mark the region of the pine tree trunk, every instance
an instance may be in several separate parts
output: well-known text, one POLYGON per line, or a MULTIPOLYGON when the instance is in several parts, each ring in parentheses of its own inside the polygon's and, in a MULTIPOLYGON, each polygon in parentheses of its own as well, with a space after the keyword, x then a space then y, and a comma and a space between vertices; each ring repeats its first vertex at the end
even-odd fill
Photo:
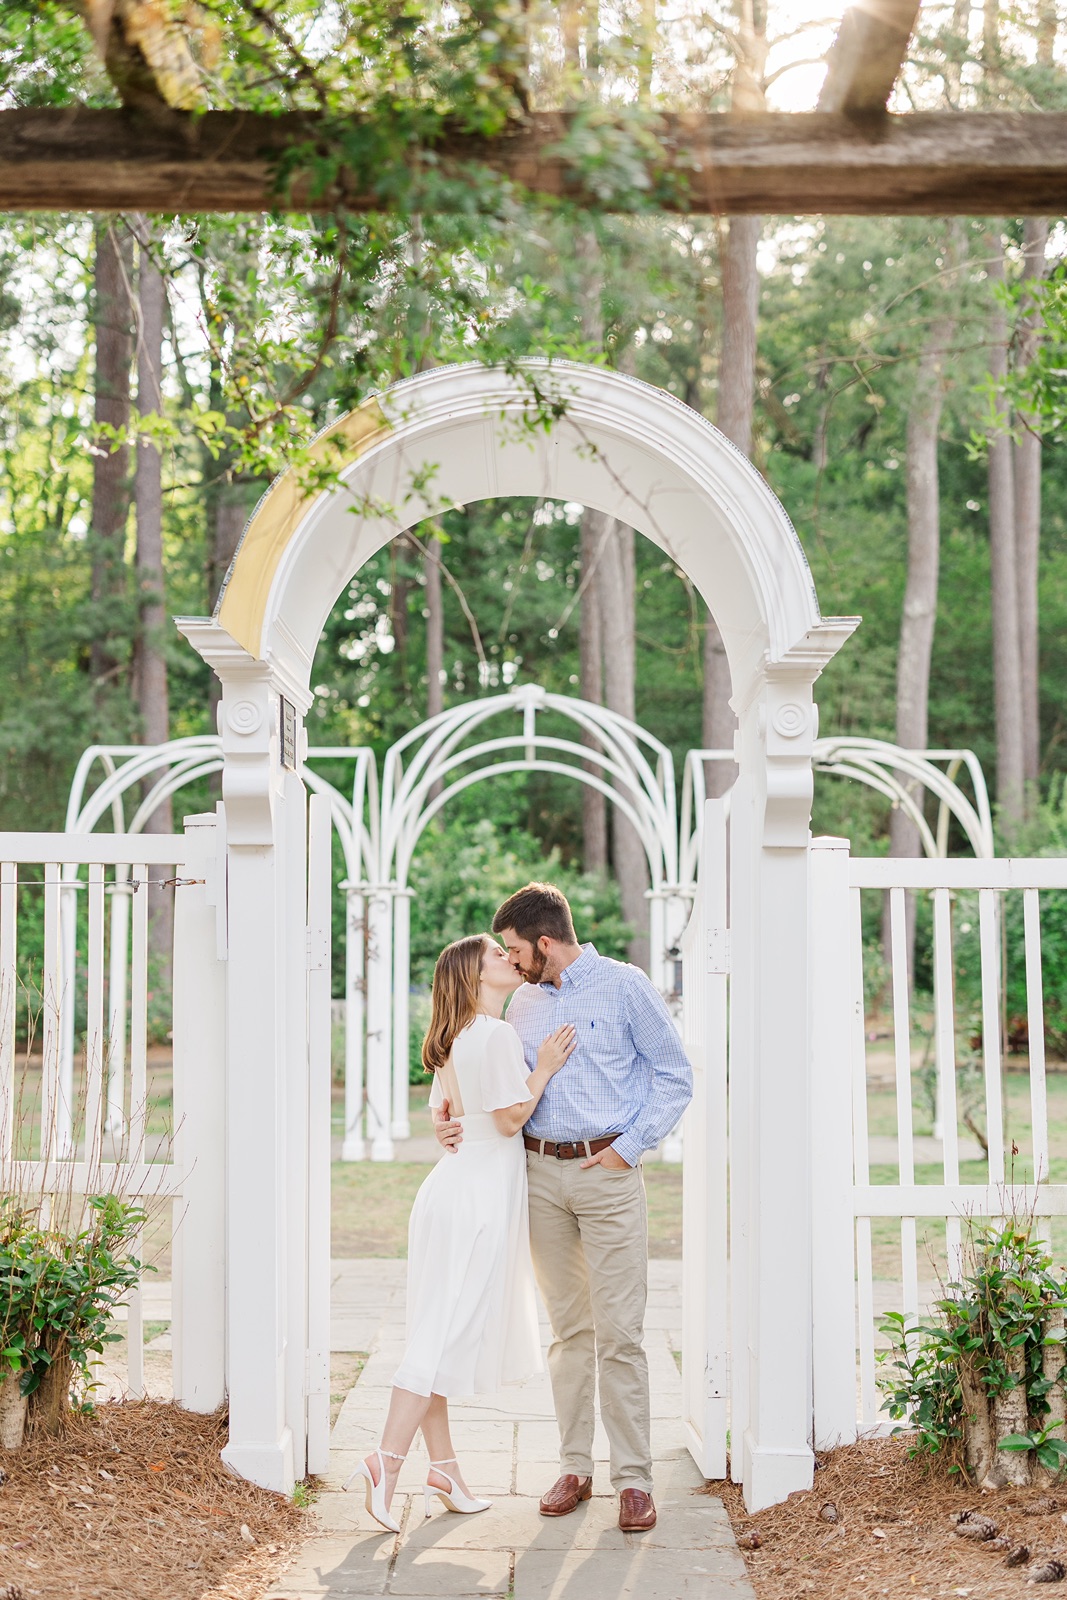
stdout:
POLYGON ((960 1367, 960 1379, 964 1416, 964 1451, 965 1465, 971 1481, 978 1485, 984 1484, 993 1465, 994 1445, 990 1404, 983 1384, 964 1361, 960 1367))
POLYGON ((16 1450, 21 1447, 24 1435, 28 1404, 28 1400, 21 1392, 21 1373, 13 1372, 0 1379, 0 1450, 16 1450))
MULTIPOLYGON (((1005 1362, 1014 1380, 1012 1387, 994 1397, 992 1408, 994 1447, 1005 1438, 1028 1432, 1028 1401, 1025 1383, 1026 1369, 1026 1352, 1022 1346, 1005 1351, 1005 1362)), ((1029 1451, 1006 1451, 994 1448, 994 1457, 982 1487, 1023 1487, 1031 1482, 1031 1460, 1029 1451)))
MULTIPOLYGON (((116 677, 124 654, 118 637, 120 618, 114 614, 126 590, 125 534, 129 510, 129 449, 124 445, 115 448, 103 437, 93 458, 93 481, 90 544, 93 635, 90 645, 90 676, 97 683, 116 677)), ((122 429, 128 427, 130 403, 130 373, 133 351, 131 279, 133 265, 131 237, 118 218, 103 218, 97 223, 94 279, 95 380, 94 419, 96 425, 122 429)))
MULTIPOLYGON (((1029 790, 1038 783, 1040 759, 1039 670, 1039 616, 1038 593, 1040 545, 1042 445, 1040 437, 1026 428, 1026 417, 1020 417, 1022 429, 1013 449, 1016 548, 1023 719, 1023 778, 1029 790)), ((1049 227, 1047 218, 1026 218, 1023 227, 1024 261, 1023 282, 1039 283, 1044 274, 1049 227)), ((1016 338, 1016 364, 1023 368, 1035 358, 1039 335, 1039 319, 1032 298, 1024 297, 1016 338)))
MULTIPOLYGON (((134 482, 138 624, 134 655, 134 693, 140 716, 144 743, 157 746, 169 740, 169 695, 165 644, 168 624, 163 563, 161 457, 157 446, 140 440, 137 450, 134 482)), ((138 281, 140 319, 137 367, 137 409, 140 416, 162 413, 163 405, 161 383, 165 298, 164 279, 152 258, 147 221, 139 219, 140 255, 138 281)), ((148 948, 154 969, 153 981, 170 991, 173 936, 173 892, 159 889, 149 907, 148 948)), ((145 833, 173 833, 173 808, 169 797, 146 819, 145 833)), ((162 774, 158 773, 144 784, 145 795, 162 774)))
MULTIPOLYGON (((1013 469, 1013 445, 1006 432, 990 434, 988 464, 990 557, 997 763, 997 796, 1003 825, 1009 832, 1022 819, 1024 792, 1023 713, 1013 469)), ((989 371, 998 387, 1006 377, 1009 336, 1006 313, 996 302, 989 317, 989 371)), ((999 236, 992 243, 993 264, 988 270, 992 282, 1004 281, 1003 249, 999 236)))
MULTIPOLYGON (((945 389, 943 366, 945 353, 956 323, 953 316, 944 314, 931 325, 916 371, 906 425, 906 489, 909 538, 907 577, 898 648, 896 718, 896 742, 906 749, 921 750, 928 746, 929 681, 938 601, 940 522, 938 454, 940 421, 945 389)), ((919 830, 899 805, 890 812, 890 856, 915 859, 923 852, 919 830)), ((915 931, 915 895, 906 896, 908 971, 912 974, 915 931)), ((891 949, 887 896, 883 940, 887 952, 891 949)), ((921 807, 923 796, 922 786, 912 782, 908 792, 921 807)))
MULTIPOLYGON (((604 704, 611 710, 633 722, 635 715, 635 683, 636 661, 634 622, 635 584, 635 534, 633 529, 614 520, 609 529, 607 546, 598 567, 601 597, 601 637, 603 656, 604 704)), ((649 962, 648 905, 645 895, 649 882, 646 854, 635 828, 616 805, 611 808, 612 856, 624 916, 634 930, 629 947, 630 960, 647 970, 649 962)))
MULTIPOLYGON (((599 581, 599 563, 603 556, 608 519, 601 513, 587 508, 583 514, 580 532, 580 573, 583 586, 580 604, 579 642, 579 692, 582 699, 597 705, 603 704, 603 687, 601 617, 601 587, 599 581)), ((582 783, 582 802, 583 865, 586 872, 604 875, 607 870, 607 803, 603 794, 592 786, 582 783)), ((600 746, 595 736, 582 730, 581 742, 595 748, 600 746)), ((605 771, 598 763, 589 762, 586 771, 603 779, 605 771)))
MULTIPOLYGON (((730 217, 721 236, 721 264, 723 325, 719 372, 717 427, 747 456, 751 455, 755 387, 759 285, 756 255, 763 220, 758 217, 730 217)), ((732 748, 736 717, 728 702, 731 691, 729 667, 720 633, 713 617, 709 615, 705 639, 702 735, 705 748, 732 748)), ((733 784, 737 769, 731 761, 709 763, 707 778, 709 796, 720 796, 733 784)))
MULTIPOLYGON (((1067 1395, 1064 1388, 1063 1375, 1065 1359, 1065 1314, 1062 1308, 1057 1307, 1049 1311, 1044 1330, 1045 1340, 1042 1349, 1042 1375, 1049 1385, 1045 1398, 1049 1408, 1048 1415, 1041 1420, 1039 1426, 1050 1431, 1050 1436, 1057 1441, 1067 1443, 1067 1395)), ((1036 1482, 1048 1485, 1061 1481, 1064 1469, 1052 1470, 1035 1464, 1034 1477, 1036 1482)))
POLYGON ((55 1354, 38 1388, 32 1396, 28 1416, 34 1431, 52 1437, 61 1432, 70 1412, 70 1393, 72 1377, 72 1365, 69 1355, 64 1350, 55 1354))

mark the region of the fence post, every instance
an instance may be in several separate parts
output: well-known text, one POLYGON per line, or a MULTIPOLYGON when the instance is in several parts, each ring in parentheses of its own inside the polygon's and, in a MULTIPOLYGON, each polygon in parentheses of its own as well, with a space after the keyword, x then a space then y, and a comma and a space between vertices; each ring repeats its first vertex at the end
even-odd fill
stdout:
MULTIPOLYGON (((225 965, 218 957, 216 915, 206 884, 192 883, 175 887, 173 981, 173 1057, 174 1163, 181 1176, 181 1195, 174 1203, 172 1265, 172 1356, 175 1400, 188 1411, 213 1412, 225 1399, 225 965)), ((216 861, 217 830, 215 813, 185 817, 185 835, 190 845, 180 877, 206 878, 225 865, 216 861)))
POLYGON ((857 1433, 855 1262, 853 1206, 853 1138, 851 1104, 850 1040, 853 1007, 863 1001, 851 995, 849 842, 843 838, 812 839, 810 901, 811 1175, 814 1446, 820 1450, 855 1441, 857 1433))

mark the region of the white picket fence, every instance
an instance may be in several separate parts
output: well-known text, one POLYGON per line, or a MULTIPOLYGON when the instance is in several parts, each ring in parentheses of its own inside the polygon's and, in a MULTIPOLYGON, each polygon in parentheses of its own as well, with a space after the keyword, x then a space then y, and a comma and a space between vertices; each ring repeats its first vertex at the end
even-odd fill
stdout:
POLYGON ((1041 1220, 1067 1214, 1067 1184, 1050 1182, 1045 1049, 1045 1003, 1048 992, 1041 952, 1041 896, 1067 890, 1067 859, 901 860, 850 858, 846 840, 815 840, 812 855, 812 1073, 811 1096, 815 1444, 825 1447, 886 1424, 876 1383, 877 1323, 891 1309, 915 1319, 958 1273, 966 1219, 1033 1213, 1041 1220), (868 1040, 864 967, 879 959, 877 939, 863 940, 864 910, 872 925, 889 899, 892 1074, 896 1148, 882 1146, 879 1177, 895 1167, 893 1181, 872 1182, 870 1109, 878 1092, 874 1041, 868 1040), (932 1016, 925 1045, 933 1070, 942 1142, 927 1145, 925 1172, 939 1181, 917 1182, 913 1107, 916 1057, 923 1045, 908 973, 908 897, 927 904, 932 930, 932 1016), (1005 919, 1010 911, 1024 929, 1029 1131, 1005 1126, 1004 1037, 1005 919), (981 1168, 961 1178, 960 1060, 971 1053, 981 1074, 970 1119, 987 1140, 987 1157, 965 1129, 963 1157, 981 1156, 981 1168), (977 1013, 966 1014, 956 991, 964 938, 968 960, 978 960, 977 1013))
POLYGON ((146 1274, 126 1302, 126 1390, 134 1398, 145 1394, 144 1331, 146 1295, 170 1323, 173 1395, 194 1410, 213 1410, 224 1398, 224 1139, 223 1002, 219 941, 223 898, 215 864, 216 818, 189 818, 181 835, 0 834, 0 1190, 51 1209, 107 1192, 170 1209, 170 1273, 146 1274), (170 1026, 173 1060, 173 1099, 169 1128, 152 1128, 148 1045, 150 992, 148 924, 156 896, 174 897, 174 960, 170 1026))

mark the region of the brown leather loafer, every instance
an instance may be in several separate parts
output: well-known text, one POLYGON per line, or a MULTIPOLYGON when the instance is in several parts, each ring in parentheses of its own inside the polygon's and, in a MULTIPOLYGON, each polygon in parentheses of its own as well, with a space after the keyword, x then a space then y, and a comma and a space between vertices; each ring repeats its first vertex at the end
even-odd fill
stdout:
POLYGON ((656 1525, 657 1516, 652 1496, 641 1490, 630 1488, 621 1490, 619 1524, 620 1531, 633 1532, 648 1531, 656 1525))
POLYGON ((592 1494, 592 1478, 588 1477, 581 1479, 572 1474, 564 1474, 540 1499, 540 1515, 548 1517, 555 1517, 567 1515, 574 1511, 581 1502, 589 1500, 592 1494))

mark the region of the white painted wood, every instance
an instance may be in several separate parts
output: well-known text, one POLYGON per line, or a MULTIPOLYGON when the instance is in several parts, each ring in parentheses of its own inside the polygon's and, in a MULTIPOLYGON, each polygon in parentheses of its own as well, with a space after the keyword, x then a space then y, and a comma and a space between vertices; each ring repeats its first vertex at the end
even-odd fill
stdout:
POLYGON ((133 891, 130 881, 128 864, 116 864, 114 877, 110 885, 108 1011, 107 1056, 107 1103, 106 1126, 111 1133, 121 1137, 126 1127, 126 1048, 127 1040, 130 901, 133 891))
MULTIPOLYGON (((225 1186, 225 967, 216 954, 215 915, 204 884, 192 883, 175 888, 173 976, 174 1160, 182 1174, 181 1199, 173 1205, 172 1270, 172 1363, 175 1400, 186 1409, 209 1414, 225 1401, 225 1267, 224 1244, 225 1186)), ((216 817, 211 813, 185 818, 186 860, 180 876, 205 878, 218 843, 216 817)))
MULTIPOLYGON (((890 916, 895 1076, 899 1182, 902 1186, 914 1182, 914 1160, 911 1060, 910 977, 908 969, 905 891, 899 887, 890 890, 890 916)), ((910 1324, 915 1322, 918 1314, 918 1278, 915 1222, 913 1218, 902 1217, 900 1226, 903 1299, 902 1309, 910 1324)))
MULTIPOLYGON (((108 864, 129 864, 133 858, 127 836, 123 834, 99 834, 14 832, 2 834, 4 858, 15 863, 45 863, 84 865, 93 861, 108 864)), ((172 865, 168 851, 173 851, 175 835, 139 835, 136 854, 140 861, 155 865, 172 865)))
POLYGON ((365 971, 365 899, 360 890, 348 882, 340 886, 345 896, 346 930, 345 969, 346 1024, 345 1029, 345 1120, 341 1159, 348 1161, 365 1159, 366 1146, 363 1134, 364 1103, 365 971))
POLYGON ((105 1042, 104 1015, 104 963, 105 917, 104 868, 102 863, 89 864, 87 899, 88 926, 86 1035, 85 1042, 86 1082, 84 1137, 84 1152, 87 1160, 99 1159, 101 1154, 105 1042))
POLYGON ((367 1132, 371 1159, 375 1161, 392 1160, 394 1153, 391 1126, 392 1097, 391 1093, 392 947, 392 886, 375 885, 369 889, 367 899, 368 921, 367 959, 367 1132))
POLYGON ((991 1184, 1003 1183, 1005 1173, 1002 1092, 1001 1010, 1000 1003, 1002 980, 999 941, 999 908, 994 891, 984 887, 979 894, 983 1053, 989 1179, 991 1184))
POLYGON ((13 1152, 15 1105, 15 1043, 18 987, 17 962, 17 869, 14 863, 4 860, 0 865, 0 1163, 11 1160, 13 1152))
MULTIPOLYGON (((850 989, 852 1012, 852 1095, 854 1182, 856 1186, 869 1184, 869 1160, 862 920, 861 891, 853 886, 851 893, 850 935, 852 950, 850 969, 850 989)), ((860 1400, 860 1419, 865 1429, 874 1423, 879 1408, 875 1380, 872 1235, 869 1216, 857 1211, 856 1242, 860 1400)))
POLYGON ((329 1227, 328 1215, 313 1220, 310 1209, 312 1142, 310 1115, 308 864, 308 796, 298 772, 283 769, 281 783, 285 801, 279 837, 279 862, 283 900, 280 933, 283 939, 283 965, 278 979, 282 988, 284 1048, 280 1066, 280 1083, 284 1099, 284 1145, 285 1203, 284 1419, 291 1437, 292 1469, 297 1480, 307 1473, 309 1346, 316 1309, 309 1296, 311 1239, 317 1226, 329 1227))
POLYGON ((854 1225, 850 1200, 853 1186, 852 1069, 853 1000, 848 983, 841 980, 851 966, 848 840, 816 837, 811 850, 811 1041, 812 1081, 810 1127, 812 1151, 812 1271, 814 1440, 816 1449, 827 1449, 856 1440, 855 1328, 856 1316, 854 1225))
POLYGON ((851 881, 857 887, 888 889, 895 887, 930 891, 935 885, 954 890, 982 889, 1047 889, 1067 887, 1067 857, 1041 857, 1037 858, 997 858, 990 860, 963 858, 938 859, 852 858, 850 873, 851 881))
POLYGON ((727 833, 724 801, 707 800, 697 896, 683 940, 683 1039, 694 1070, 694 1096, 684 1119, 686 1160, 683 1166, 683 1248, 689 1268, 683 1276, 682 1380, 685 1430, 690 1452, 707 1479, 723 1479, 727 1470, 728 1327, 727 1188, 727 1061, 728 975, 723 965, 709 960, 709 943, 727 925, 727 833))
POLYGON ((1033 889, 1024 891, 1024 929, 1032 1140, 1035 1183, 1047 1181, 1050 1172, 1049 1159, 1041 937, 1039 892, 1033 889))
POLYGON ((148 930, 149 903, 148 868, 146 863, 139 861, 132 864, 131 883, 134 890, 132 901, 132 938, 130 992, 130 1072, 129 1159, 135 1162, 144 1161, 148 1107, 147 1052, 148 930))
MULTIPOLYGON (((126 1328, 127 1350, 127 1385, 130 1398, 136 1400, 145 1398, 144 1363, 144 1298, 140 1280, 130 1291, 126 1299, 127 1311, 126 1328)), ((143 1261, 144 1239, 143 1229, 138 1229, 131 1241, 131 1252, 143 1261)))
POLYGON ((173 1162, 152 1162, 139 1165, 127 1162, 93 1162, 56 1159, 46 1162, 16 1159, 0 1162, 0 1187, 35 1193, 62 1193, 82 1196, 103 1193, 134 1194, 147 1199, 167 1199, 180 1196, 187 1174, 173 1162))
POLYGON ((60 1062, 61 1016, 65 976, 62 965, 62 939, 59 866, 54 860, 44 863, 44 924, 40 998, 40 1031, 42 1043, 42 1066, 40 1152, 42 1161, 69 1153, 59 1143, 60 1126, 68 1120, 69 1108, 64 1108, 61 1101, 60 1062))
MULTIPOLYGON (((934 888, 934 969, 935 1055, 943 1148, 943 1174, 946 1185, 956 1185, 959 1180, 954 981, 951 898, 948 888, 934 888)), ((946 1244, 950 1281, 958 1281, 962 1267, 961 1232, 958 1218, 946 1219, 946 1244)))
POLYGON ((393 1049, 392 1082, 391 1135, 393 1139, 406 1140, 410 1137, 409 1090, 410 937, 410 911, 412 890, 400 889, 393 899, 393 1007, 392 1040, 393 1049))
MULTIPOLYGON (((872 1217, 964 1217, 968 1216, 997 1218, 1004 1214, 1004 1185, 972 1184, 917 1185, 906 1187, 857 1184, 854 1193, 854 1205, 857 1215, 872 1217)), ((1067 1216, 1067 1184, 1046 1182, 1040 1185, 1014 1184, 1012 1191, 1021 1215, 1031 1211, 1040 1216, 1067 1216)))
POLYGON ((332 829, 329 802, 325 796, 313 795, 309 803, 307 924, 308 930, 308 1142, 308 1281, 307 1472, 324 1474, 329 1464, 330 1406, 330 1255, 331 1093, 331 967, 332 829))

